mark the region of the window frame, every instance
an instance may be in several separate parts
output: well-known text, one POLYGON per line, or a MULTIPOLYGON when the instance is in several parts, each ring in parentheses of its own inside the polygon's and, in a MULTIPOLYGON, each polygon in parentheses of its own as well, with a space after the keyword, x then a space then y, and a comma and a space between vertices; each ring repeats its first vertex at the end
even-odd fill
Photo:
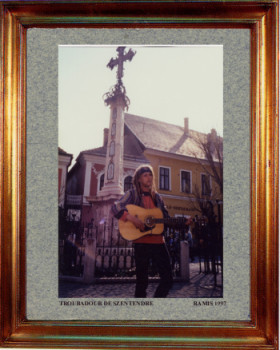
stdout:
POLYGON ((105 171, 102 171, 99 175, 98 173, 97 180, 97 194, 101 191, 104 186, 105 182, 105 171), (104 176, 104 180, 102 188, 100 188, 101 180, 102 176, 104 176))
POLYGON ((171 184, 171 167, 165 166, 159 166, 159 173, 158 171, 159 176, 158 185, 160 186, 158 186, 160 190, 165 191, 172 191, 171 184), (169 178, 168 185, 168 189, 164 188, 161 188, 161 169, 168 169, 168 174, 169 178))
POLYGON ((188 194, 192 194, 192 171, 184 169, 180 169, 180 192, 183 193, 188 194), (182 186, 182 175, 184 172, 187 173, 191 174, 190 175, 190 191, 188 192, 183 191, 182 186))
POLYGON ((201 173, 201 177, 200 175, 201 181, 201 195, 204 196, 211 196, 212 194, 212 183, 211 176, 209 174, 205 173, 201 173), (209 179, 209 193, 204 193, 203 190, 203 184, 202 180, 203 176, 208 177, 209 179))
POLYGON ((124 192, 126 192, 133 187, 132 180, 133 180, 133 176, 129 175, 126 175, 123 180, 123 186, 124 192), (129 176, 131 179, 131 187, 130 188, 126 190, 125 187, 125 181, 129 176))

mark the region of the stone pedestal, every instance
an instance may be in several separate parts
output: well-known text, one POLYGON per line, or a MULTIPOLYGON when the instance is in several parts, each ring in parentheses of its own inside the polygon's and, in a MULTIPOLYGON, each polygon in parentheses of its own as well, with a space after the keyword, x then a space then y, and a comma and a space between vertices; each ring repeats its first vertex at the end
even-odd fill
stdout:
POLYGON ((83 282, 89 284, 94 282, 95 271, 96 253, 96 239, 92 238, 90 238, 89 240, 88 238, 85 248, 85 258, 84 265, 83 278, 83 282))
POLYGON ((111 213, 111 208, 115 200, 116 200, 120 197, 112 195, 110 199, 105 200, 104 197, 96 198, 96 200, 92 202, 92 210, 94 218, 94 224, 97 228, 97 232, 93 236, 92 238, 88 239, 86 244, 85 251, 84 269, 83 280, 84 283, 94 283, 95 270, 97 254, 97 247, 108 246, 110 245, 115 246, 119 240, 118 233, 118 227, 115 219, 112 212, 111 213))
POLYGON ((104 197, 100 197, 96 198, 96 200, 92 202, 92 209, 94 213, 94 222, 98 229, 97 240, 97 245, 108 244, 112 243, 113 245, 117 243, 119 239, 118 232, 118 228, 117 219, 114 218, 111 208, 115 201, 121 197, 119 196, 109 196, 112 197, 108 199, 104 199, 104 197))
POLYGON ((189 246, 188 242, 184 241, 181 241, 180 244, 180 262, 181 274, 181 278, 185 281, 189 281, 190 276, 189 265, 189 246))

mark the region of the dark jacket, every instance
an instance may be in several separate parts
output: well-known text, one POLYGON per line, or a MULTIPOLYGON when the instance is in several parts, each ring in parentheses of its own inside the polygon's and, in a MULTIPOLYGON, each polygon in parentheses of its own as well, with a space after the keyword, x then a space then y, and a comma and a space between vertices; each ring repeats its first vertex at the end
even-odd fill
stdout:
MULTIPOLYGON (((119 200, 114 203, 112 207, 112 211, 114 215, 117 219, 120 219, 124 212, 124 211, 128 211, 127 210, 125 205, 132 204, 143 207, 143 205, 142 201, 134 187, 133 189, 128 190, 119 200)), ((168 213, 165 207, 164 203, 162 199, 158 193, 156 193, 154 202, 156 207, 160 208, 163 213, 164 217, 169 217, 168 213)))

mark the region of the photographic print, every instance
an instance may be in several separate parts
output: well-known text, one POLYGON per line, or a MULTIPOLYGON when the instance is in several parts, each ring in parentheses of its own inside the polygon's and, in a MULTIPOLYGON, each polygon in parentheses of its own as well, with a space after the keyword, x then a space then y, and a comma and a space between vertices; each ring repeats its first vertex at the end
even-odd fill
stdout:
POLYGON ((58 199, 59 219, 59 298, 198 298, 197 304, 212 304, 211 298, 223 298, 223 45, 157 46, 96 46, 62 45, 58 47, 59 67, 58 73, 59 81, 59 143, 58 199), (151 176, 148 186, 138 184, 144 176, 151 176), (207 302, 198 300, 207 297, 207 302))
POLYGON ((267 349, 276 350, 278 346, 278 183, 278 77, 278 1, 199 2, 151 1, 140 2, 42 1, 33 2, 1 1, 2 37, 2 143, 1 220, 1 346, 6 347, 82 348, 105 349, 168 348, 267 349), (221 183, 211 170, 221 169, 221 183), (205 143, 209 146, 209 159, 201 148, 205 143))

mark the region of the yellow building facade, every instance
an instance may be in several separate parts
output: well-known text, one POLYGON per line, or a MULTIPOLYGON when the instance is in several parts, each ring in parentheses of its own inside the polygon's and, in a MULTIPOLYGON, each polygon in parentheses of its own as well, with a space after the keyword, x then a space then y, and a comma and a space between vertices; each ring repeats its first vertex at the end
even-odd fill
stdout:
POLYGON ((217 167, 217 172, 222 180, 222 142, 222 138, 218 136, 216 131, 213 128, 210 133, 206 134, 193 130, 189 128, 189 118, 184 118, 181 126, 167 123, 126 113, 125 120, 126 132, 135 138, 144 157, 153 167, 155 175, 155 181, 157 189, 163 198, 169 212, 170 216, 201 216, 205 215, 205 206, 211 206, 220 223, 222 222, 222 192, 215 180, 218 177, 213 176, 213 171, 207 158, 213 161, 212 166, 217 167), (209 153, 206 155, 205 150, 205 146, 209 153))
MULTIPOLYGON (((188 128, 188 118, 185 118, 183 126, 169 124, 164 122, 126 113, 124 117, 123 168, 122 180, 124 193, 131 185, 132 177, 135 170, 139 165, 147 163, 151 164, 154 170, 156 187, 164 201, 170 216, 207 216, 202 205, 211 205, 220 224, 222 220, 222 194, 213 177, 208 175, 213 171, 196 141, 197 138, 215 143, 215 139, 219 139, 222 146, 222 140, 213 129, 210 134, 203 134, 188 128)), ((105 161, 108 144, 107 136, 110 130, 104 130, 104 145, 98 148, 81 152, 76 165, 72 169, 69 175, 68 188, 72 188, 72 182, 76 183, 77 190, 72 190, 71 195, 83 195, 85 207, 83 216, 86 221, 92 217, 92 210, 87 210, 100 194, 101 189, 104 184, 105 168, 105 161)), ((221 165, 213 152, 217 168, 221 165)))
MULTIPOLYGON (((189 216, 193 217, 196 215, 200 216, 202 215, 200 211, 198 211, 198 205, 197 201, 202 200, 206 201, 210 199, 216 204, 217 202, 222 203, 222 196, 218 186, 214 180, 208 175, 206 169, 210 172, 211 170, 205 161, 203 165, 194 158, 185 157, 156 151, 146 150, 144 153, 145 157, 148 159, 154 170, 155 176, 155 183, 158 191, 161 195, 169 212, 170 216, 189 216), (203 176, 205 179, 205 175, 209 179, 211 192, 212 196, 208 194, 203 195, 203 176), (161 186, 162 179, 162 175, 165 171, 166 182, 168 182, 167 186, 161 186), (189 184, 186 189, 184 186, 184 175, 188 174, 189 184), (201 196, 200 200, 197 196, 197 190, 201 196)), ((218 209, 216 205, 214 205, 214 212, 218 217, 218 209)))

